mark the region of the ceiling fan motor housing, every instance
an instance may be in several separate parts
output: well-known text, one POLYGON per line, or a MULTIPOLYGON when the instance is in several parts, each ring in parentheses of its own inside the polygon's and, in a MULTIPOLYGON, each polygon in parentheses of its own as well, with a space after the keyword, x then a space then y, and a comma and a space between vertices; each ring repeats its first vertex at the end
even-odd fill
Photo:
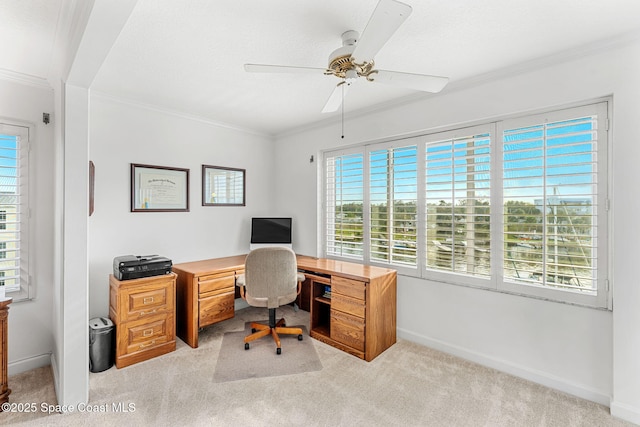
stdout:
POLYGON ((332 74, 340 78, 354 78, 353 73, 346 74, 351 70, 355 70, 358 76, 366 76, 373 67, 373 62, 362 64, 356 64, 352 62, 351 56, 354 50, 359 37, 359 32, 352 30, 348 30, 341 35, 343 46, 333 51, 329 57, 327 74, 332 74))

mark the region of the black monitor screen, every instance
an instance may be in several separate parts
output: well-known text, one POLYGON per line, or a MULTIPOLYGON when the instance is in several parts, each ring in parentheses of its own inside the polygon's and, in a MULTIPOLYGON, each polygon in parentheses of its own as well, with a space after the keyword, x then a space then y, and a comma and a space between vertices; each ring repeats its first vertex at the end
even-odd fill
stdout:
POLYGON ((291 244, 291 234, 292 218, 252 218, 251 237, 251 244, 282 243, 291 244))

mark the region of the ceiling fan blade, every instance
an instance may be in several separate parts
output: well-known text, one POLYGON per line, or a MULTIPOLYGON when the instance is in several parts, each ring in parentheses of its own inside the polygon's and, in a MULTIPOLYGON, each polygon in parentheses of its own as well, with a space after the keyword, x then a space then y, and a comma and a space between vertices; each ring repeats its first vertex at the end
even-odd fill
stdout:
POLYGON ((336 86, 333 91, 326 103, 322 111, 322 113, 334 112, 340 107, 347 92, 351 84, 348 84, 343 81, 336 86))
POLYGON ((244 68, 246 72, 267 73, 300 73, 323 74, 326 69, 324 68, 303 67, 293 66, 270 65, 262 64, 244 64, 244 68))
POLYGON ((422 91, 435 93, 439 92, 445 87, 449 80, 447 77, 435 76, 400 72, 381 70, 376 70, 368 76, 368 79, 375 82, 397 86, 422 91))
POLYGON ((351 56, 355 63, 361 64, 365 62, 371 62, 377 53, 407 18, 412 10, 411 6, 394 0, 380 0, 374 11, 357 44, 351 56))

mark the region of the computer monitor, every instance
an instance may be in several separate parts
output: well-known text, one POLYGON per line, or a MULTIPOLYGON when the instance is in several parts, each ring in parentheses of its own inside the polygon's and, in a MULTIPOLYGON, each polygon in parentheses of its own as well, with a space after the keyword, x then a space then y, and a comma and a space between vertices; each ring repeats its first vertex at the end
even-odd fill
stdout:
POLYGON ((292 218, 282 217, 253 217, 251 224, 251 232, 250 249, 267 246, 279 246, 292 247, 292 218))

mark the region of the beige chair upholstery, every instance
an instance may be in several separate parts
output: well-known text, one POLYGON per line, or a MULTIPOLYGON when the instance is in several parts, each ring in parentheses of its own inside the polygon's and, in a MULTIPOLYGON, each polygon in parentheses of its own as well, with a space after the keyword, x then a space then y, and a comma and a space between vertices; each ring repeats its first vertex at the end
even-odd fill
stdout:
POLYGON ((241 297, 246 300, 249 305, 257 307, 265 307, 269 309, 269 325, 251 322, 252 334, 244 338, 245 350, 249 350, 249 342, 268 335, 272 336, 277 346, 276 353, 281 355, 281 346, 279 334, 289 334, 298 335, 298 340, 302 340, 302 329, 286 327, 284 319, 276 320, 276 307, 294 302, 300 292, 301 284, 305 279, 304 275, 297 272, 297 264, 295 254, 291 249, 283 247, 266 247, 252 250, 247 256, 245 263, 245 273, 237 278, 237 284, 240 288, 241 297))

